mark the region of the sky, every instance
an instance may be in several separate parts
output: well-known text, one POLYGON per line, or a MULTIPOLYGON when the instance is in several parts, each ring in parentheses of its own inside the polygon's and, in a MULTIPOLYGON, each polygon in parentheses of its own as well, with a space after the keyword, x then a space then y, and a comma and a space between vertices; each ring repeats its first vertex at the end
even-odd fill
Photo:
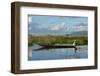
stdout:
POLYGON ((61 35, 68 34, 79 31, 88 31, 88 17, 82 17, 68 16, 52 16, 48 15, 50 16, 44 15, 29 15, 28 18, 28 32, 34 35, 49 35, 47 34, 56 35, 54 34, 61 35))

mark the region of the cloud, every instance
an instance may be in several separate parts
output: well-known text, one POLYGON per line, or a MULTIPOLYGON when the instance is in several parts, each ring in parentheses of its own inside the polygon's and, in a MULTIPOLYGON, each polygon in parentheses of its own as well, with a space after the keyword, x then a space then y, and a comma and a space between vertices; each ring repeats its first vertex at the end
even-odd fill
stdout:
POLYGON ((88 26, 87 25, 83 23, 79 23, 74 25, 68 25, 64 22, 58 24, 52 25, 48 27, 42 28, 44 27, 40 28, 39 26, 41 26, 41 25, 37 23, 33 23, 29 24, 29 33, 32 33, 36 35, 40 35, 40 34, 42 35, 45 34, 43 35, 48 34, 52 34, 52 35, 56 34, 60 35, 69 34, 73 32, 82 31, 87 31, 88 30, 88 26))
POLYGON ((50 30, 56 30, 54 31, 60 30, 66 27, 64 21, 63 23, 54 25, 55 26, 50 27, 50 30))
POLYGON ((32 17, 29 17, 28 19, 29 25, 32 21, 32 17))
POLYGON ((60 29, 59 24, 55 25, 54 26, 49 29, 51 30, 59 30, 60 29))
POLYGON ((68 25, 64 22, 57 24, 50 27, 49 29, 52 31, 59 31, 65 33, 65 32, 68 33, 68 32, 71 33, 69 32, 80 31, 87 31, 88 29, 88 25, 84 23, 80 23, 73 25, 68 25))

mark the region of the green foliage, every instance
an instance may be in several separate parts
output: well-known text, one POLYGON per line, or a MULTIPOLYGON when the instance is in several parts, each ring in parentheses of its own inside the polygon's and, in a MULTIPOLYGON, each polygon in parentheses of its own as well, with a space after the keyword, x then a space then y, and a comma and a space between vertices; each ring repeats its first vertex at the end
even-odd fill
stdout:
POLYGON ((53 36, 47 35, 49 36, 33 36, 30 38, 28 43, 30 47, 33 43, 40 44, 72 44, 75 39, 76 41, 76 45, 87 45, 88 43, 88 38, 86 37, 77 37, 63 36, 53 36))

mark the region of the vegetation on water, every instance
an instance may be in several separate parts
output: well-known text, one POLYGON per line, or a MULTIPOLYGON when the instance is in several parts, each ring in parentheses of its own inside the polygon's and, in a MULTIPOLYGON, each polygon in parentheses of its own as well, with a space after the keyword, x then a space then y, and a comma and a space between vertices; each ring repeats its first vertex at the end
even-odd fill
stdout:
POLYGON ((51 44, 49 45, 58 44, 72 44, 75 39, 76 41, 76 45, 87 45, 88 43, 88 38, 85 36, 80 36, 82 37, 78 36, 77 37, 73 36, 53 36, 49 35, 45 36, 31 36, 31 34, 28 38, 28 46, 30 46, 35 43, 36 44, 49 44, 47 45, 51 44))

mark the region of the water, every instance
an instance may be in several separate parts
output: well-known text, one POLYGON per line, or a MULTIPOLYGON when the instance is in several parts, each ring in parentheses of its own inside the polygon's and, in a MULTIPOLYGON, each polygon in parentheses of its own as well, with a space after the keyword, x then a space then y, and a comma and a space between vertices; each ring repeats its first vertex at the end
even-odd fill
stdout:
POLYGON ((29 51, 28 55, 29 53, 28 58, 28 60, 51 60, 55 59, 53 60, 58 59, 79 59, 88 58, 88 52, 87 45, 83 46, 77 46, 77 48, 76 53, 74 48, 61 48, 49 49, 43 48, 45 49, 39 49, 42 47, 38 45, 34 45, 30 47, 29 46, 28 53, 29 51))

